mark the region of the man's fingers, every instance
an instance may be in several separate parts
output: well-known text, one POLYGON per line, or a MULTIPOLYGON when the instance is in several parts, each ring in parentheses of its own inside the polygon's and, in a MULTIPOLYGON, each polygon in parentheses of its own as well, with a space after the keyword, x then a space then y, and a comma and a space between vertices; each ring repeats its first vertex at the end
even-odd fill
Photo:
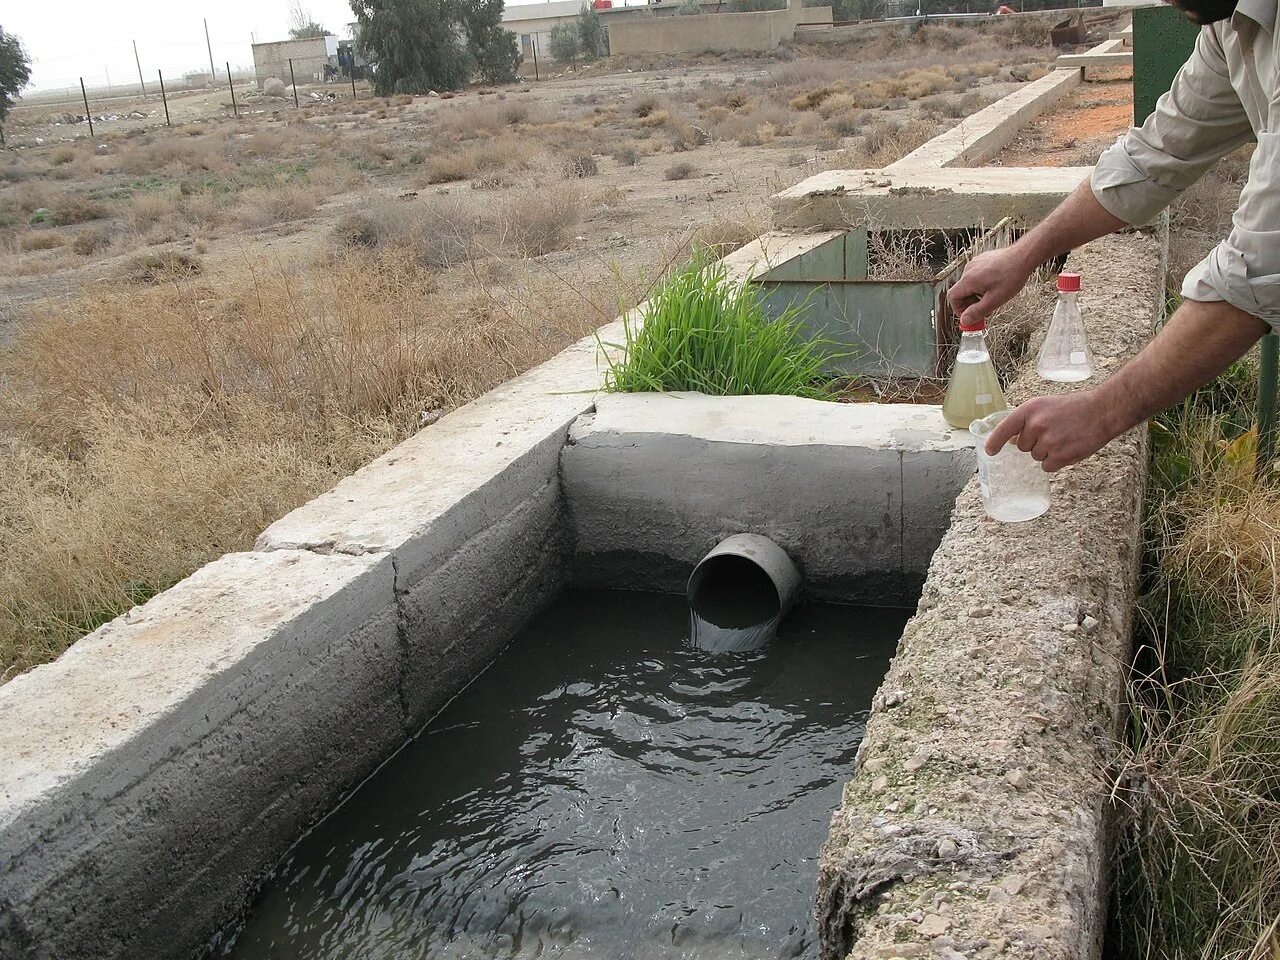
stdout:
POLYGON ((986 305, 987 298, 984 296, 969 304, 958 317, 959 324, 966 325, 978 320, 986 321, 989 311, 986 305))
POLYGON ((960 314, 972 304, 979 300, 980 296, 976 288, 976 284, 966 276, 962 276, 951 288, 948 292, 948 301, 952 309, 956 314, 960 314))
POLYGON ((1027 417, 1020 406, 1002 420, 988 438, 985 447, 986 453, 991 456, 997 455, 1006 443, 1013 437, 1020 434, 1027 417))

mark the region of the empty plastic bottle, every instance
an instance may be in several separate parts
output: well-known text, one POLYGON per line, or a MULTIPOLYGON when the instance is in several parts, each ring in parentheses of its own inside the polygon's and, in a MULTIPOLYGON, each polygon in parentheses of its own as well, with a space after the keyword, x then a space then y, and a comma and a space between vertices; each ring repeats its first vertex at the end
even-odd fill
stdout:
POLYGON ((1058 297, 1051 323, 1037 359, 1037 371, 1043 379, 1058 382, 1080 382, 1092 376, 1092 359, 1086 331, 1077 300, 1080 284, 1080 275, 1076 273, 1060 273, 1057 281, 1058 297))
POLYGON ((943 417, 954 428, 967 429, 973 421, 1008 408, 989 354, 985 336, 985 322, 979 320, 973 323, 960 325, 961 339, 954 368, 943 405, 943 417))

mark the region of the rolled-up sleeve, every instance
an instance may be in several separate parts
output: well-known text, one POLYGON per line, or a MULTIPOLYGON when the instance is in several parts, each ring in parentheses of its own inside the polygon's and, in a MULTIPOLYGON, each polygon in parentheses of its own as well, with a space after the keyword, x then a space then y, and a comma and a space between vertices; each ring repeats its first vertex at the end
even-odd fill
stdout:
POLYGON ((1239 98, 1231 84, 1221 42, 1211 27, 1200 31, 1193 53, 1141 128, 1133 128, 1101 155, 1090 180, 1093 192, 1100 204, 1115 216, 1134 226, 1148 223, 1220 158, 1252 139, 1253 131, 1239 98))
POLYGON ((1187 274, 1182 287, 1183 297, 1199 301, 1225 301, 1280 330, 1280 131, 1280 102, 1273 98, 1270 106, 1267 130, 1257 133, 1258 146, 1251 159, 1248 180, 1241 194, 1230 234, 1187 274))

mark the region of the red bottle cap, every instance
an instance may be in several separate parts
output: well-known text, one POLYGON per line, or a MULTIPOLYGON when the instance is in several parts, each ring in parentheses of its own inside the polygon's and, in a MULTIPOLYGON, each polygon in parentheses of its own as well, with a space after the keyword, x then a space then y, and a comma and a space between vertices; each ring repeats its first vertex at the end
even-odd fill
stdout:
POLYGON ((973 332, 980 331, 985 329, 985 321, 980 318, 966 322, 959 323, 959 329, 964 332, 973 332))
POLYGON ((1062 292, 1078 292, 1080 289, 1081 279, 1080 274, 1072 272, 1059 273, 1057 280, 1057 289, 1062 292))

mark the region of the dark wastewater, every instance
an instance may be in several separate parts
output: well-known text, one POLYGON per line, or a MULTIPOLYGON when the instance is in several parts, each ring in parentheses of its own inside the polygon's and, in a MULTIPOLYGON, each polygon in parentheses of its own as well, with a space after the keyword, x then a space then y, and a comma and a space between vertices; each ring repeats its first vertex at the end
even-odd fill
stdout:
POLYGON ((344 804, 300 841, 263 886, 239 934, 219 952, 243 960, 266 958, 390 960, 478 957, 652 958, 816 957, 812 915, 818 852, 844 783, 851 775, 869 706, 909 614, 906 610, 806 604, 791 613, 772 642, 752 653, 713 656, 691 647, 685 597, 629 592, 569 591, 535 621, 475 682, 344 804))

